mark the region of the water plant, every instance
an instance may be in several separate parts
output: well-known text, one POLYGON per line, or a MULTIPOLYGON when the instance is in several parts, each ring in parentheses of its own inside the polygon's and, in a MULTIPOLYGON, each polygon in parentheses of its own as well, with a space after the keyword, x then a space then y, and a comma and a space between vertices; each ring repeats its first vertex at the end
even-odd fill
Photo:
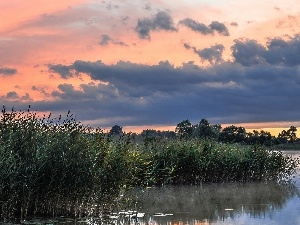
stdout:
POLYGON ((36 112, 26 111, 22 112, 8 111, 3 107, 0 119, 0 194, 1 218, 27 217, 33 215, 66 215, 78 217, 85 215, 100 215, 106 211, 111 211, 113 207, 118 207, 131 201, 121 194, 132 187, 160 185, 167 184, 199 184, 205 182, 275 180, 290 176, 300 162, 280 152, 271 152, 261 146, 243 146, 236 144, 226 144, 208 139, 160 139, 143 143, 138 143, 132 140, 131 134, 124 134, 116 138, 112 138, 100 129, 82 125, 69 111, 65 117, 38 116, 36 112))

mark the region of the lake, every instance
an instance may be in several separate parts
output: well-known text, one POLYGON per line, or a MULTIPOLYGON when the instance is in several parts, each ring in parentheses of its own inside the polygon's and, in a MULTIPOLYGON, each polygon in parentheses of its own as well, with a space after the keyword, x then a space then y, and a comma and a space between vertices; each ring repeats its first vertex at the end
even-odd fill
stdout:
MULTIPOLYGON (((132 192, 131 197, 135 201, 135 205, 110 217, 116 222, 110 224, 170 225, 201 225, 207 224, 216 225, 232 225, 253 224, 280 225, 284 224, 289 225, 300 225, 300 171, 298 167, 297 174, 287 181, 281 183, 275 182, 228 183, 216 184, 204 184, 196 186, 166 186, 135 190, 132 192), (129 214, 135 214, 130 220, 129 214), (138 214, 131 212, 136 210, 138 214), (137 214, 139 218, 135 217, 137 214)), ((88 218, 77 220, 61 218, 47 220, 35 219, 31 221, 22 221, 23 224, 87 224, 92 225, 105 224, 96 218, 88 218)), ((286 152, 292 154, 296 157, 300 157, 300 151, 296 152, 286 152)))
MULTIPOLYGON (((289 225, 300 225, 300 171, 298 167, 296 175, 292 177, 290 181, 279 184, 276 182, 235 183, 213 184, 205 184, 197 186, 183 186, 151 188, 135 193, 137 211, 146 213, 144 218, 139 223, 141 224, 164 225, 203 224, 220 224, 227 225, 236 224, 240 225, 244 224, 289 225)), ((296 157, 300 157, 300 151, 293 152, 291 151, 287 154, 292 154, 296 157)))

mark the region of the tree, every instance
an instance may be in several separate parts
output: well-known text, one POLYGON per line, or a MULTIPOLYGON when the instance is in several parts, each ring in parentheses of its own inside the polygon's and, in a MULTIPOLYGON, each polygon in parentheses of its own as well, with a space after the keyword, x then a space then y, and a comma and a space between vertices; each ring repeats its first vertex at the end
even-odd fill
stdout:
POLYGON ((183 122, 178 123, 175 129, 175 131, 179 136, 181 138, 186 138, 191 137, 191 136, 193 132, 193 128, 191 122, 187 119, 185 120, 181 121, 183 122))
POLYGON ((213 132, 214 138, 218 139, 220 133, 222 129, 222 126, 220 124, 216 124, 212 126, 212 130, 213 132))
POLYGON ((296 134, 297 128, 295 126, 291 126, 287 132, 289 137, 289 142, 292 143, 297 139, 296 134))
POLYGON ((247 132, 247 143, 250 144, 258 144, 270 146, 273 144, 275 137, 270 134, 272 133, 262 130, 259 133, 257 130, 253 130, 253 133, 249 132, 248 134, 247 132))
POLYGON ((194 131, 193 133, 195 137, 201 137, 199 138, 207 137, 211 137, 212 133, 212 131, 211 127, 209 123, 206 119, 203 118, 199 123, 200 124, 195 125, 194 127, 194 131))
POLYGON ((193 136, 195 137, 206 138, 217 138, 221 129, 221 125, 218 124, 214 125, 210 125, 210 124, 207 120, 203 118, 198 124, 194 126, 193 136))
POLYGON ((149 142, 153 141, 159 137, 160 137, 160 131, 158 131, 151 129, 145 129, 147 130, 143 130, 140 135, 145 142, 149 142))
POLYGON ((292 143, 297 139, 296 134, 297 128, 295 126, 291 126, 287 131, 285 130, 281 131, 281 133, 279 133, 277 138, 280 143, 288 143, 286 142, 292 143))
POLYGON ((228 127, 226 127, 220 132, 219 137, 219 141, 233 143, 245 142, 246 140, 246 131, 244 127, 239 127, 232 125, 228 127))
POLYGON ((122 127, 118 125, 114 125, 111 129, 109 133, 111 135, 119 135, 123 134, 123 132, 122 127))

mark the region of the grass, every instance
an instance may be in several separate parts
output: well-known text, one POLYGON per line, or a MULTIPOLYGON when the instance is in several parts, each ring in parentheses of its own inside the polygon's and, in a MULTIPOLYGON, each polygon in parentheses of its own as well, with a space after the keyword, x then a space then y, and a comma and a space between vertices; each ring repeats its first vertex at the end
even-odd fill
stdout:
POLYGON ((218 143, 214 141, 197 139, 193 140, 162 140, 138 144, 131 140, 131 135, 125 135, 116 140, 110 138, 100 129, 94 129, 84 126, 68 113, 65 119, 48 116, 40 117, 34 112, 8 112, 3 108, 0 120, 0 192, 1 218, 27 217, 33 215, 66 215, 71 215, 76 217, 93 213, 99 213, 113 206, 107 203, 116 202, 119 193, 132 187, 171 184, 198 184, 204 182, 250 181, 267 180, 278 180, 289 176, 294 173, 299 161, 279 152, 270 152, 260 146, 244 146, 218 143))

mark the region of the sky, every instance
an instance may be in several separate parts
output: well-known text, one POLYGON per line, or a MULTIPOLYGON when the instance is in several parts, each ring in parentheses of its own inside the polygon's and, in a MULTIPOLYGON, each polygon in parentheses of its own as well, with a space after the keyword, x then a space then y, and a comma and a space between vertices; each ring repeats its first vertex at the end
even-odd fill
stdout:
POLYGON ((212 124, 240 125, 250 129, 275 128, 280 129, 300 125, 300 0, 267 0, 263 1, 215 0, 154 0, 150 1, 144 0, 66 0, 62 1, 42 0, 1 0, 0 5, 1 12, 0 29, 0 100, 7 109, 26 110, 28 106, 42 114, 66 115, 69 109, 82 124, 108 129, 116 124, 122 126, 125 131, 138 131, 146 129, 174 130, 175 125, 187 118, 195 125, 204 117, 212 124))

